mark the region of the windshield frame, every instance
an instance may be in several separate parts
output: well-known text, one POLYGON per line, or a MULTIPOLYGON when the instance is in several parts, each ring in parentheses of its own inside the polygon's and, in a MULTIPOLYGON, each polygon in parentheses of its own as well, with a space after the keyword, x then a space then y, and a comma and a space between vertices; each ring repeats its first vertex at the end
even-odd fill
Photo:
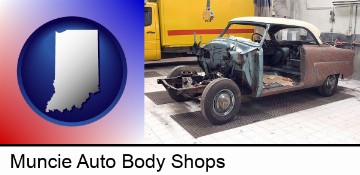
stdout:
MULTIPOLYGON (((264 44, 266 37, 270 28, 270 24, 266 24, 250 23, 245 23, 233 22, 229 22, 228 24, 218 37, 221 38, 223 37, 226 32, 230 27, 231 26, 235 24, 236 26, 236 24, 241 25, 248 25, 258 27, 263 27, 265 29, 262 36, 263 36, 259 44, 258 43, 259 47, 260 47, 264 44)), ((245 44, 253 46, 252 44, 243 42, 245 43, 245 44)))

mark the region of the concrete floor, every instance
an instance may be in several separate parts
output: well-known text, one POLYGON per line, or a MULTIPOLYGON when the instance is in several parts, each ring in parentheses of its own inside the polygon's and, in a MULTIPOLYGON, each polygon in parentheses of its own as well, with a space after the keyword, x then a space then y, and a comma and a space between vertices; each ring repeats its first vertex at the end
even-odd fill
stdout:
MULTIPOLYGON (((182 143, 225 143, 229 144, 234 143, 247 144, 260 143, 258 144, 277 143, 298 143, 317 144, 315 143, 347 144, 360 143, 360 81, 354 80, 339 80, 340 93, 350 94, 354 96, 349 98, 318 106, 288 114, 242 126, 195 138, 190 134, 180 125, 170 117, 170 115, 200 111, 199 104, 192 101, 177 103, 178 102, 157 105, 145 95, 145 143, 165 143, 169 144, 182 143)), ((151 92, 164 91, 165 89, 162 85, 158 85, 156 81, 159 78, 164 78, 173 66, 164 67, 146 68, 144 72, 155 71, 162 76, 145 78, 145 93, 151 92)))

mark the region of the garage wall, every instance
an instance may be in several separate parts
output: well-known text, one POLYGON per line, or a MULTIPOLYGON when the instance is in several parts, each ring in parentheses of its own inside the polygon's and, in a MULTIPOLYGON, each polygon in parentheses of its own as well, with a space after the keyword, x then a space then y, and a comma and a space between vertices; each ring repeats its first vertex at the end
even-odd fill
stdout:
MULTIPOLYGON (((311 23, 318 27, 322 32, 329 33, 332 27, 332 23, 329 22, 330 16, 330 12, 332 9, 332 0, 287 0, 287 5, 291 12, 291 16, 296 19, 303 20, 311 23)), ((333 32, 335 33, 346 34, 346 32, 349 28, 350 12, 350 7, 335 7, 335 22, 333 25, 333 32)), ((355 49, 356 53, 354 60, 354 74, 352 78, 360 80, 360 48, 358 45, 355 49)), ((357 41, 360 41, 360 5, 358 8, 357 22, 356 31, 358 37, 357 41)), ((355 5, 353 8, 353 14, 352 27, 351 33, 355 32, 354 31, 355 24, 355 5)))
MULTIPOLYGON (((312 23, 318 27, 322 32, 329 32, 333 24, 329 22, 330 16, 330 12, 332 9, 332 5, 331 0, 291 0, 288 4, 289 8, 291 9, 292 15, 295 19, 300 19, 312 23), (326 3, 319 3, 321 2, 328 2, 326 3)), ((335 22, 333 27, 334 29, 334 33, 340 33, 345 34, 349 27, 350 13, 350 7, 335 7, 335 22)), ((360 7, 358 7, 358 21, 357 26, 356 33, 360 34, 360 7)), ((353 7, 353 17, 352 24, 353 28, 352 31, 353 32, 355 20, 355 7, 353 7)))

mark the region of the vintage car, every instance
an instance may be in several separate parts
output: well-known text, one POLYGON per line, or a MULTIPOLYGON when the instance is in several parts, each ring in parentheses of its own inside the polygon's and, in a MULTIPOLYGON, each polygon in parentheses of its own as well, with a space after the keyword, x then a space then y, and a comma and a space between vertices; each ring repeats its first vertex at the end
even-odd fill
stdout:
POLYGON ((350 77, 353 73, 353 65, 354 51, 350 49, 343 49, 322 43, 320 36, 320 31, 312 24, 302 21, 290 19, 266 17, 241 17, 232 19, 219 37, 202 47, 196 43, 196 34, 193 50, 198 58, 198 63, 205 74, 199 75, 193 68, 186 66, 179 66, 174 68, 165 79, 158 79, 158 83, 163 85, 173 99, 179 102, 190 99, 199 100, 203 116, 213 124, 224 124, 234 119, 241 107, 241 95, 248 95, 254 97, 262 97, 306 88, 317 87, 319 94, 323 96, 332 96, 336 91, 339 78, 350 77), (255 32, 262 29, 262 33, 252 33, 252 39, 231 36, 229 30, 233 28, 239 28, 239 26, 253 26, 255 32))

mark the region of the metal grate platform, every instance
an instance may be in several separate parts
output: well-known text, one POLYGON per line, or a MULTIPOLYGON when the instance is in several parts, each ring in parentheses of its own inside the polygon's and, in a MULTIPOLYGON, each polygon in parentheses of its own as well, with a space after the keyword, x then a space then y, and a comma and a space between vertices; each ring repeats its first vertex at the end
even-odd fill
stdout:
POLYGON ((190 134, 195 138, 242 126, 253 123, 299 111, 319 106, 353 97, 352 95, 344 94, 339 92, 330 97, 322 97, 317 94, 314 89, 308 89, 282 94, 276 95, 255 99, 250 100, 242 103, 242 106, 240 112, 232 122, 222 125, 213 125, 206 120, 202 115, 201 111, 179 114, 169 116, 173 119, 181 126, 190 134))
POLYGON ((171 98, 167 92, 168 91, 157 91, 159 92, 155 92, 145 93, 145 95, 157 105, 168 104, 168 103, 172 103, 177 102, 171 98))
POLYGON ((162 76, 162 75, 155 71, 146 71, 145 74, 145 78, 157 77, 162 76))

